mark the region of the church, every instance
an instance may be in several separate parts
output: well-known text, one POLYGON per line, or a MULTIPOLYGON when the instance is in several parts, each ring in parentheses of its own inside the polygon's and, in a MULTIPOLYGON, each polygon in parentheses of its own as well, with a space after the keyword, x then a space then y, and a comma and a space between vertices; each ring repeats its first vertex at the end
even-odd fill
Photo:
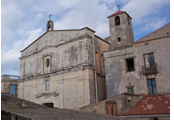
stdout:
POLYGON ((134 41, 132 22, 132 18, 124 11, 118 11, 108 17, 109 21, 110 36, 105 39, 100 38, 99 36, 95 35, 95 31, 87 27, 79 29, 58 30, 54 30, 54 25, 53 21, 49 20, 46 25, 46 32, 27 47, 21 51, 20 64, 20 75, 17 81, 17 93, 18 97, 24 99, 40 104, 51 107, 76 109, 107 99, 125 92, 142 95, 170 93, 170 23, 135 42, 134 41))

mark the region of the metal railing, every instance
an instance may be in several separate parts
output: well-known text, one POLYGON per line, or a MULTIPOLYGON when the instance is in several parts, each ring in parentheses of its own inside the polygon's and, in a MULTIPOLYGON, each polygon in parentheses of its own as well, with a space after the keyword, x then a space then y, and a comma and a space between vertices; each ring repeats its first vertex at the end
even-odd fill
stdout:
POLYGON ((146 75, 153 74, 157 74, 158 73, 158 69, 157 64, 156 62, 154 66, 149 66, 151 67, 147 68, 143 65, 142 68, 143 74, 146 75))

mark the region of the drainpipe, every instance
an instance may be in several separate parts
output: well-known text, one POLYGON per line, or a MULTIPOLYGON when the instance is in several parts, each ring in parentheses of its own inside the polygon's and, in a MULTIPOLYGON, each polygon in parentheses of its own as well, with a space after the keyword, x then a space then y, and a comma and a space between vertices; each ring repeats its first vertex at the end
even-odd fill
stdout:
POLYGON ((95 92, 96 98, 96 102, 98 102, 98 92, 97 83, 97 79, 96 66, 96 60, 95 49, 95 45, 94 38, 95 40, 94 34, 93 32, 93 52, 94 58, 94 62, 95 70, 94 68, 95 78, 94 76, 95 81, 94 79, 95 85, 95 90, 96 94, 95 92))

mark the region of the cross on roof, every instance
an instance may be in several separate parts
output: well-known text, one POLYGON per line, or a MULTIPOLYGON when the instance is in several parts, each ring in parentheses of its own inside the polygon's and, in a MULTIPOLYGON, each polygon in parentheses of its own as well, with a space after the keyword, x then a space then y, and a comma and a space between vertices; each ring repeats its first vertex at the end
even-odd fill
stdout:
POLYGON ((120 11, 120 6, 122 6, 118 4, 117 8, 118 6, 118 11, 120 11))
POLYGON ((49 16, 48 16, 51 21, 51 19, 52 13, 51 15, 51 12, 49 16))

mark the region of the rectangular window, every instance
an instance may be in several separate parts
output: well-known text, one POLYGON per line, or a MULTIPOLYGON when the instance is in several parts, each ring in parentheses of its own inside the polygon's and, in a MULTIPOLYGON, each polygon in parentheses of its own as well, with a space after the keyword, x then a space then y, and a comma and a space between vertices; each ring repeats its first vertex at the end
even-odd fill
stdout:
POLYGON ((116 102, 114 101, 108 101, 106 102, 107 108, 107 114, 110 115, 116 116, 116 102))
POLYGON ((9 89, 9 94, 16 94, 16 92, 17 86, 15 85, 10 84, 9 89))
POLYGON ((106 103, 107 107, 107 111, 108 115, 111 115, 116 116, 116 102, 114 101, 107 101, 106 103))
POLYGON ((148 94, 157 94, 156 82, 155 78, 151 79, 147 79, 147 84, 148 90, 148 94))
POLYGON ((155 65, 154 54, 152 53, 147 53, 149 54, 144 54, 144 60, 146 69, 147 68, 151 68, 155 67, 155 65))
POLYGON ((134 87, 129 87, 128 89, 128 93, 134 93, 133 88, 134 87))
POLYGON ((119 37, 117 38, 118 42, 121 42, 121 38, 119 37))
POLYGON ((128 58, 127 60, 126 58, 127 71, 134 71, 134 62, 133 58, 128 58))

